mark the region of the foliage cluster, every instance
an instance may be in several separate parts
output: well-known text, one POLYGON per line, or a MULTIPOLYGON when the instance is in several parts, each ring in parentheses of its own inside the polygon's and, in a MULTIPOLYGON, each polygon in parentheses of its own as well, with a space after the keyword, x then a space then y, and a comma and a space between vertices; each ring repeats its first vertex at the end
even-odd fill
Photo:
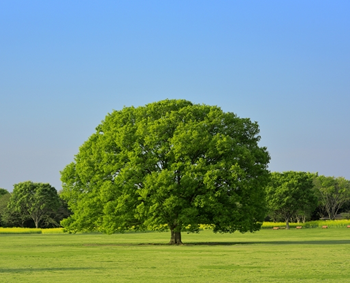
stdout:
POLYGON ((314 184, 315 188, 321 208, 321 213, 328 215, 329 219, 335 219, 337 215, 342 208, 349 207, 350 203, 350 181, 342 177, 332 177, 320 176, 314 179, 314 184))

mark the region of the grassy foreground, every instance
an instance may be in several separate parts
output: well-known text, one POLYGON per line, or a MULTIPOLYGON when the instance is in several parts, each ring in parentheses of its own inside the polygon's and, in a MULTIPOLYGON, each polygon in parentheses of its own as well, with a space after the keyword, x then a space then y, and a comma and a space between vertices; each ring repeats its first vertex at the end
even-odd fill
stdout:
POLYGON ((350 282, 350 228, 333 228, 335 229, 264 230, 251 234, 215 234, 207 230, 197 234, 183 234, 184 246, 168 246, 169 233, 138 233, 107 235, 99 234, 0 234, 0 274, 1 282, 165 282, 317 282, 350 282))

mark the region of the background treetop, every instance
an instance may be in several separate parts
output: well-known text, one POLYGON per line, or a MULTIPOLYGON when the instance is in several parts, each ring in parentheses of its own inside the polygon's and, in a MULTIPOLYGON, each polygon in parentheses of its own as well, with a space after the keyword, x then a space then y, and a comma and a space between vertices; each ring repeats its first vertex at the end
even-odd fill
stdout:
POLYGON ((4 195, 9 193, 6 189, 0 188, 0 197, 4 195))

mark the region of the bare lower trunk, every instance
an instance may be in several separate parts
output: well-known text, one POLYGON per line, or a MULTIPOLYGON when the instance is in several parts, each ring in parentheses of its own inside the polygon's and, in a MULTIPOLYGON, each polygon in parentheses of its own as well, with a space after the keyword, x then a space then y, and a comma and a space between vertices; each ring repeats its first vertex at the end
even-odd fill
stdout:
POLYGON ((36 228, 39 228, 39 225, 41 220, 41 216, 37 214, 33 214, 35 213, 31 214, 30 215, 30 216, 33 220, 36 228))
POLYGON ((169 244, 174 245, 180 245, 182 244, 181 237, 181 232, 176 232, 172 230, 171 231, 171 238, 169 244))
POLYGON ((335 220, 335 218, 339 208, 335 207, 332 207, 328 209, 327 210, 329 217, 330 220, 335 220))
POLYGON ((289 224, 289 218, 287 218, 286 221, 286 229, 290 229, 289 224))
POLYGON ((330 220, 334 220, 335 218, 335 213, 334 215, 333 211, 330 211, 328 214, 330 220))

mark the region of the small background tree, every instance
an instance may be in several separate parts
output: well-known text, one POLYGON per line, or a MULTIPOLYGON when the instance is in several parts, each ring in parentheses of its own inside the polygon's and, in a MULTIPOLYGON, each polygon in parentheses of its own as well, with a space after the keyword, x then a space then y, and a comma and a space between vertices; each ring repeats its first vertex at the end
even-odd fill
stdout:
POLYGON ((18 213, 24 217, 30 217, 34 222, 36 228, 39 228, 41 221, 46 217, 47 217, 59 207, 59 198, 56 189, 49 184, 45 183, 34 183, 30 181, 19 183, 14 185, 14 189, 8 204, 9 211, 10 210, 18 213))
POLYGON ((313 179, 316 175, 310 173, 289 171, 281 173, 275 172, 271 173, 270 184, 266 187, 267 201, 268 207, 271 215, 275 217, 282 217, 286 223, 286 229, 289 229, 289 223, 293 217, 295 218, 299 215, 306 215, 317 206, 317 198, 313 188, 313 179))
POLYGON ((342 207, 343 205, 347 204, 350 200, 350 181, 349 181, 342 177, 334 178, 336 177, 328 177, 321 175, 314 179, 314 184, 318 194, 319 202, 321 206, 326 213, 330 219, 334 220, 338 212, 342 207))

